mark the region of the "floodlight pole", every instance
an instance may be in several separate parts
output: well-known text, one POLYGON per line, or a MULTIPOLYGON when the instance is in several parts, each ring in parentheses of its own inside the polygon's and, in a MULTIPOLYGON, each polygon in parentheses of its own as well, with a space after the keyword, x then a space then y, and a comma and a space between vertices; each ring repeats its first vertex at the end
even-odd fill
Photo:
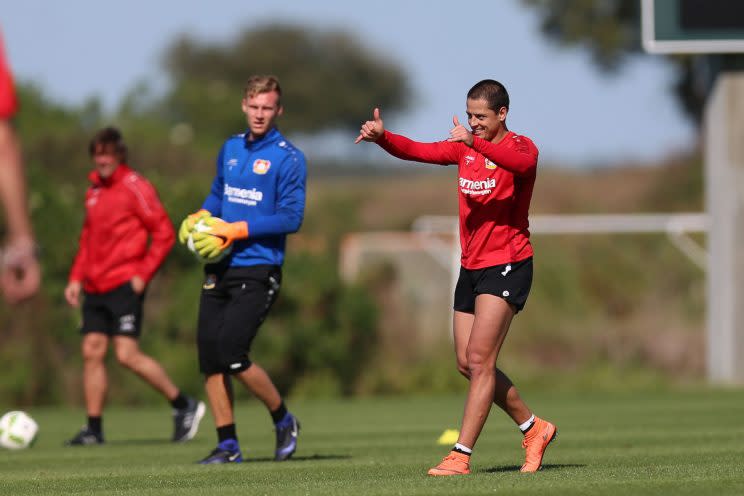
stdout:
POLYGON ((706 104, 704 123, 704 147, 707 211, 709 215, 707 297, 707 369, 709 381, 717 383, 744 384, 744 72, 720 72, 706 104))

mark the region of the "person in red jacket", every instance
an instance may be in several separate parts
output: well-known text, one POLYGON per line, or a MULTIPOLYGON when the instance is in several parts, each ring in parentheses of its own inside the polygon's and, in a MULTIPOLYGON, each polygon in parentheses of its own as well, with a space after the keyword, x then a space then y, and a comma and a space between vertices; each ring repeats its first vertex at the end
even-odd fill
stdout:
POLYGON ((102 415, 107 387, 107 379, 104 359, 111 342, 118 362, 138 375, 169 400, 173 408, 174 428, 172 441, 186 441, 194 438, 205 409, 204 403, 183 394, 175 385, 159 363, 141 351, 138 344, 141 326, 144 295, 148 284, 174 244, 175 232, 153 186, 127 165, 127 150, 120 132, 109 126, 99 131, 90 142, 89 152, 96 168, 88 175, 91 183, 85 198, 86 214, 77 252, 64 293, 67 303, 78 308, 82 296, 82 353, 84 362, 83 381, 88 421, 78 434, 68 441, 68 445, 103 444, 102 415))
POLYGON ((36 246, 27 203, 27 191, 19 142, 10 120, 16 112, 18 107, 12 76, 4 57, 2 39, 0 39, 0 203, 4 207, 7 235, 0 259, 0 288, 5 299, 10 303, 16 303, 32 296, 39 290, 41 273, 36 254, 36 246))
POLYGON ((506 120, 509 107, 508 93, 501 83, 488 79, 476 83, 467 93, 466 110, 470 131, 461 125, 455 115, 449 139, 434 143, 420 143, 385 130, 379 109, 374 109, 373 119, 364 123, 355 142, 375 142, 389 153, 399 158, 442 165, 459 164, 459 210, 461 253, 461 268, 455 291, 453 329, 458 370, 469 380, 469 390, 458 440, 450 454, 427 473, 437 476, 470 474, 470 456, 494 402, 512 418, 524 434, 523 447, 527 450, 521 472, 536 472, 541 466, 544 452, 558 431, 553 424, 536 417, 521 398, 512 382, 496 365, 498 355, 514 316, 524 307, 531 287, 533 251, 529 240, 528 211, 536 175, 538 150, 531 140, 508 130, 506 120))

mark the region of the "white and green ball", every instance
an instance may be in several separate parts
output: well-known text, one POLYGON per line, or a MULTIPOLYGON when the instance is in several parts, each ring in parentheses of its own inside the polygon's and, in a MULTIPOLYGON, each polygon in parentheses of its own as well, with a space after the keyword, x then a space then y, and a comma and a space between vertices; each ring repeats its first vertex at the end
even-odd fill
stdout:
POLYGON ((9 449, 22 449, 27 448, 32 445, 36 438, 39 430, 38 425, 28 414, 22 411, 9 411, 0 418, 0 446, 9 449))

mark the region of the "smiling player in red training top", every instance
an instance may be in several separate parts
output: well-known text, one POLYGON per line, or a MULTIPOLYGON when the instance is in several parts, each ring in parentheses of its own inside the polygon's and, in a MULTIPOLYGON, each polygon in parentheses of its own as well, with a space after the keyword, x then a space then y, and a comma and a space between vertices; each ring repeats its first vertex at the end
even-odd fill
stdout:
POLYGON ((469 90, 466 102, 469 131, 454 117, 450 137, 444 142, 420 143, 385 130, 379 109, 374 109, 373 119, 364 123, 356 140, 374 142, 394 156, 402 159, 444 165, 459 164, 459 216, 461 251, 461 269, 454 296, 454 339, 458 370, 470 381, 459 438, 449 455, 427 473, 437 476, 470 474, 470 456, 494 402, 512 418, 524 434, 523 445, 527 453, 521 472, 536 472, 541 466, 544 452, 558 431, 554 425, 535 416, 522 399, 511 381, 495 364, 514 315, 524 308, 531 286, 533 269, 533 251, 529 239, 528 211, 536 175, 538 150, 530 139, 507 130, 506 119, 509 108, 508 93, 502 84, 493 80, 482 80, 469 90))

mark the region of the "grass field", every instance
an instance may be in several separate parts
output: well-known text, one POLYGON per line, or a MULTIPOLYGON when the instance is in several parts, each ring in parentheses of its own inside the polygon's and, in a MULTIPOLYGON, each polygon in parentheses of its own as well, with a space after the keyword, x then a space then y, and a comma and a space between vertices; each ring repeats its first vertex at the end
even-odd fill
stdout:
POLYGON ((518 468, 523 458, 519 433, 501 411, 493 411, 473 457, 473 475, 454 478, 429 478, 424 472, 447 453, 448 447, 435 445, 443 429, 457 427, 463 397, 374 398, 355 400, 320 400, 289 403, 302 421, 299 451, 291 462, 272 463, 273 433, 267 413, 255 402, 240 403, 238 422, 241 444, 250 462, 225 466, 200 466, 193 463, 213 449, 214 437, 210 416, 206 418, 195 441, 177 446, 167 442, 171 427, 167 408, 110 408, 105 417, 107 446, 64 449, 61 443, 81 425, 83 412, 52 409, 29 409, 42 428, 35 447, 21 452, 0 451, 0 495, 47 494, 195 495, 262 494, 300 495, 435 494, 537 494, 598 495, 609 494, 744 495, 744 395, 742 391, 696 391, 690 392, 627 394, 592 393, 549 395, 528 394, 534 410, 558 424, 560 436, 547 452, 544 469, 538 474, 519 474, 518 468))

